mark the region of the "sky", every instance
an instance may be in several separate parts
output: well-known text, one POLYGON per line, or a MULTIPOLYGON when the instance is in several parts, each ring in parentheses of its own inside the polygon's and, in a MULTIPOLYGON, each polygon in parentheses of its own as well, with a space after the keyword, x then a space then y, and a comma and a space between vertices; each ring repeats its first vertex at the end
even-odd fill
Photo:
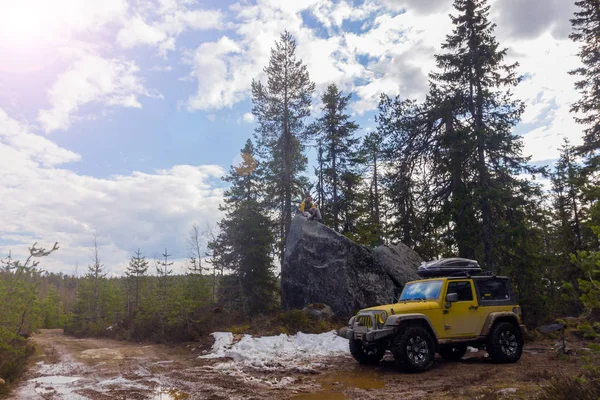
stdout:
MULTIPOLYGON (((213 227, 222 216, 218 209, 225 187, 221 178, 240 158, 238 153, 255 128, 250 93, 251 80, 265 80, 263 68, 268 64, 270 49, 286 28, 297 40, 297 55, 304 61, 317 88, 313 101, 314 115, 318 116, 320 95, 331 82, 353 96, 349 110, 364 134, 375 127, 373 120, 380 93, 422 100, 428 87, 428 72, 435 70, 434 57, 452 26, 449 16, 452 11, 452 0, 105 0, 101 1, 61 0, 0 0, 0 242, 0 256, 24 259, 32 242, 49 248, 57 241, 61 248, 41 263, 46 271, 83 274, 90 263, 95 236, 101 260, 110 275, 120 275, 137 248, 151 260, 168 249, 180 273, 187 254, 187 237, 192 226, 213 227)), ((502 47, 509 48, 506 62, 520 62, 518 72, 526 78, 513 92, 528 106, 515 132, 523 137, 524 151, 535 165, 553 165, 564 137, 574 144, 581 144, 582 130, 568 110, 578 96, 568 70, 578 67, 577 46, 568 39, 575 4, 568 0, 490 0, 492 21, 497 24, 496 35, 502 47)))

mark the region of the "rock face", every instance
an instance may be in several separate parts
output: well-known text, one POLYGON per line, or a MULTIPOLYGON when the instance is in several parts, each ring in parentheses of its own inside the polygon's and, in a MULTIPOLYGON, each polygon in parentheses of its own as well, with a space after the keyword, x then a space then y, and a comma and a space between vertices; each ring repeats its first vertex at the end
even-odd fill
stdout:
POLYGON ((407 282, 412 280, 421 279, 416 272, 418 267, 423 261, 421 257, 413 250, 402 243, 390 246, 380 246, 372 250, 372 254, 376 262, 383 267, 385 271, 392 280, 396 287, 401 287, 407 282))
POLYGON ((357 244, 326 226, 297 215, 292 222, 286 242, 286 250, 282 267, 281 281, 282 289, 282 302, 285 309, 301 309, 312 303, 324 303, 330 305, 337 316, 349 316, 355 314, 359 309, 392 302, 395 288, 404 285, 407 281, 419 279, 416 270, 422 260, 416 253, 404 245, 396 246, 380 246, 372 251, 365 246, 357 244))

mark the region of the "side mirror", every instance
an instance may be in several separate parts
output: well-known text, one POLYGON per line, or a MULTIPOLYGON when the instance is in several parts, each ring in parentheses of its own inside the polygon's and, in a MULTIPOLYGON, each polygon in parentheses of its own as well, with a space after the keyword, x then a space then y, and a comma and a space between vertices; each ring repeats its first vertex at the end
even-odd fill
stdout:
POLYGON ((451 294, 447 294, 446 299, 447 303, 451 303, 459 301, 458 300, 458 294, 456 293, 449 293, 451 294))

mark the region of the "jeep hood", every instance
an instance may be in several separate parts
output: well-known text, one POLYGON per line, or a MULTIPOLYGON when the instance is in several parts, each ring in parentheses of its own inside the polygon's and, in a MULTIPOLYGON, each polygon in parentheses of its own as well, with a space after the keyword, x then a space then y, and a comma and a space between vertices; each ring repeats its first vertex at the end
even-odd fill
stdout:
POLYGON ((440 308, 440 304, 436 301, 408 301, 406 302, 402 301, 402 302, 368 308, 359 311, 385 311, 390 315, 393 308, 395 314, 404 314, 417 313, 421 312, 425 310, 429 310, 433 309, 440 308))

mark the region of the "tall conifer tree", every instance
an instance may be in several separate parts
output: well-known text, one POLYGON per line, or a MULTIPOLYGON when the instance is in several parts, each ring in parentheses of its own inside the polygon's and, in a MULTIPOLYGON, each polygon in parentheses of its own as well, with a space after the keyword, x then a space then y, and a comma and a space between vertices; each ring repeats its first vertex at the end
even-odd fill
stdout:
POLYGON ((286 30, 272 49, 269 64, 264 70, 267 76, 267 85, 253 79, 252 86, 253 113, 256 117, 258 123, 255 134, 262 158, 266 161, 267 168, 265 177, 268 183, 269 205, 278 212, 279 240, 280 258, 283 257, 286 236, 292 219, 292 198, 295 193, 301 195, 303 182, 300 178, 300 174, 307 169, 307 159, 303 154, 307 137, 304 121, 310 114, 311 100, 316 85, 310 80, 307 68, 296 56, 296 43, 291 34, 286 30))
POLYGON ((451 17, 455 27, 442 46, 444 53, 436 56, 439 72, 430 74, 433 82, 438 84, 443 95, 436 109, 448 111, 441 116, 445 127, 443 141, 450 160, 450 171, 473 167, 473 171, 467 171, 470 182, 454 185, 455 195, 463 197, 460 190, 470 190, 480 223, 483 247, 482 258, 487 267, 494 268, 504 243, 501 239, 503 222, 511 213, 510 207, 522 205, 522 201, 532 190, 527 181, 518 178, 518 174, 540 172, 527 164, 528 159, 522 155, 522 140, 511 131, 519 121, 524 108, 523 101, 513 99, 511 88, 517 85, 520 80, 516 73, 517 63, 508 65, 503 62, 508 49, 501 49, 493 34, 495 25, 489 21, 489 7, 486 0, 455 0, 454 5, 459 14, 451 17), (461 121, 461 126, 455 126, 455 119, 461 121))
POLYGON ((220 208, 227 214, 219 224, 221 230, 218 237, 208 245, 213 251, 215 267, 227 269, 232 274, 226 281, 219 298, 226 301, 241 301, 242 308, 248 315, 270 311, 276 304, 276 281, 273 270, 272 254, 274 239, 273 234, 274 226, 262 201, 262 170, 255 158, 256 154, 253 144, 249 139, 242 151, 242 161, 240 165, 232 167, 228 175, 223 179, 232 185, 224 194, 225 204, 220 208))

